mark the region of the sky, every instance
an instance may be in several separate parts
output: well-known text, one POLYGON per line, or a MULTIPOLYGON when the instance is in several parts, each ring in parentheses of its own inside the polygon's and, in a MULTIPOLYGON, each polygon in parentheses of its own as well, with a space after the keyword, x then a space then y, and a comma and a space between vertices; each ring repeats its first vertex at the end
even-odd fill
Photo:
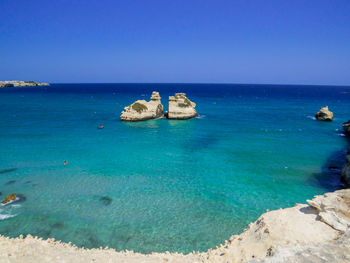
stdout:
POLYGON ((46 81, 53 83, 84 83, 89 82, 112 83, 230 83, 350 85, 350 0, 274 0, 226 0, 33 0, 0 0, 0 80, 23 80, 46 81))

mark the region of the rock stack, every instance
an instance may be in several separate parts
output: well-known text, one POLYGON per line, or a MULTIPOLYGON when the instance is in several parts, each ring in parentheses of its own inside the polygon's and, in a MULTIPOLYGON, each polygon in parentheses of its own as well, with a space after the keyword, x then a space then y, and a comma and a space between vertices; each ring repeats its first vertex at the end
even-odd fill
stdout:
POLYGON ((187 98, 185 93, 175 93, 175 96, 169 96, 169 109, 167 113, 166 111, 165 117, 169 119, 179 119, 183 120, 192 118, 198 116, 198 114, 195 109, 196 105, 194 102, 192 102, 187 98))
POLYGON ((120 117, 121 121, 139 121, 153 119, 158 118, 163 116, 163 106, 161 103, 161 98, 158 92, 153 91, 152 95, 149 102, 148 102, 144 100, 138 100, 136 101, 132 104, 124 108, 124 109, 120 117))
POLYGON ((324 106, 326 107, 321 108, 319 112, 317 112, 315 116, 316 118, 317 119, 321 121, 332 121, 333 119, 333 112, 329 111, 328 106, 324 106))

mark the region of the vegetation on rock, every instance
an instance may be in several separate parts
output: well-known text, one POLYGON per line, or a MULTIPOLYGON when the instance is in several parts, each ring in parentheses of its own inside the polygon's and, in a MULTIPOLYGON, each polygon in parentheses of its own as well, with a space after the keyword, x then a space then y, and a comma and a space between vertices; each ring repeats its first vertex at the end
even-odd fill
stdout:
POLYGON ((146 106, 143 104, 136 102, 132 105, 132 109, 138 112, 138 113, 142 113, 141 112, 148 109, 147 106, 146 106))

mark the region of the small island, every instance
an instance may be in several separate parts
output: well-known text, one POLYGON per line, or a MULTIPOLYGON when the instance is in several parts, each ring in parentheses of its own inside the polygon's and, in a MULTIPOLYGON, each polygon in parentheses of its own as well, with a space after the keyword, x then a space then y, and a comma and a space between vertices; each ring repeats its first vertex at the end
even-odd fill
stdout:
POLYGON ((23 81, 14 80, 10 81, 0 81, 0 88, 11 87, 25 87, 42 86, 51 86, 49 85, 51 84, 42 82, 28 81, 23 81))

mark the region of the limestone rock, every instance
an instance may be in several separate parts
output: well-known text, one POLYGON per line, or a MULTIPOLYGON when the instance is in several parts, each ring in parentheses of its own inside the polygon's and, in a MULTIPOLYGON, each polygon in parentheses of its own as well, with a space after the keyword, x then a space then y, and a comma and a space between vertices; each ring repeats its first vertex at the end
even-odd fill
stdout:
POLYGON ((342 127, 343 126, 344 131, 347 136, 350 136, 350 120, 344 123, 343 123, 342 127))
POLYGON ((196 105, 194 102, 192 102, 187 98, 185 93, 175 93, 175 95, 173 96, 169 96, 169 110, 166 114, 166 118, 171 119, 180 119, 184 120, 185 119, 189 119, 198 116, 198 114, 195 109, 196 105))
POLYGON ((321 108, 319 112, 317 112, 315 116, 316 118, 317 119, 323 121, 332 121, 333 119, 333 112, 329 111, 328 106, 324 106, 326 107, 321 108))
POLYGON ((350 227, 350 193, 349 189, 342 189, 344 190, 339 190, 332 193, 328 193, 323 195, 315 196, 314 200, 307 200, 308 203, 319 211, 320 220, 329 225, 335 229, 345 233, 350 227))
POLYGON ((350 186, 350 149, 349 147, 348 153, 346 157, 346 162, 343 167, 342 170, 342 171, 341 175, 344 182, 349 186, 350 186))
POLYGON ((15 193, 13 194, 11 194, 7 196, 2 200, 2 204, 6 204, 10 202, 15 200, 17 196, 17 194, 15 193))
POLYGON ((275 254, 270 257, 266 257, 265 259, 256 261, 256 260, 249 261, 249 263, 275 263, 279 262, 288 263, 308 263, 312 262, 315 263, 336 262, 341 263, 350 262, 350 231, 348 231, 338 239, 323 244, 313 245, 305 244, 292 247, 282 248, 278 249, 275 254))
POLYGON ((121 115, 120 119, 123 121, 139 121, 153 119, 157 118, 162 117, 163 113, 163 106, 161 103, 161 98, 158 92, 153 91, 152 95, 149 102, 148 102, 144 100, 138 100, 129 106, 125 107, 121 115))

